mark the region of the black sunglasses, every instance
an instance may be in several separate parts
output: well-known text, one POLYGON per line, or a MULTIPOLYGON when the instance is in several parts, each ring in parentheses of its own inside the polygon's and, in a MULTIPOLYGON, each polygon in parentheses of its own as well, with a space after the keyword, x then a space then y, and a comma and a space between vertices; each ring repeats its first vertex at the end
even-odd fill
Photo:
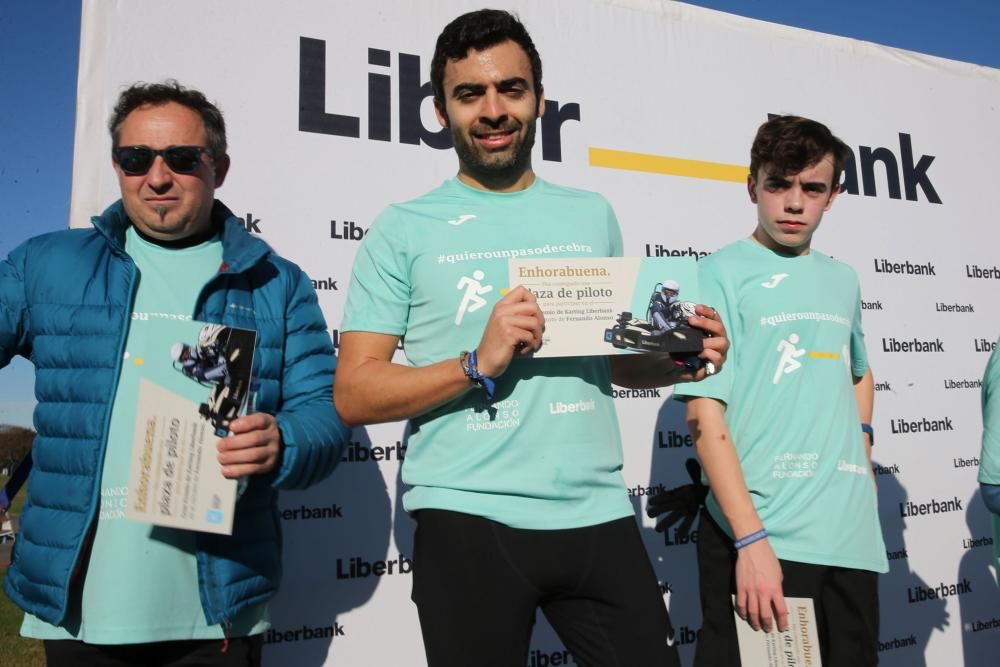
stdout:
POLYGON ((194 146, 176 146, 158 150, 143 146, 126 146, 113 149, 113 156, 116 162, 126 174, 135 176, 146 174, 151 167, 156 156, 162 156, 167 165, 173 172, 181 174, 190 174, 196 171, 201 163, 201 154, 207 154, 210 158, 214 158, 212 150, 206 147, 194 146))

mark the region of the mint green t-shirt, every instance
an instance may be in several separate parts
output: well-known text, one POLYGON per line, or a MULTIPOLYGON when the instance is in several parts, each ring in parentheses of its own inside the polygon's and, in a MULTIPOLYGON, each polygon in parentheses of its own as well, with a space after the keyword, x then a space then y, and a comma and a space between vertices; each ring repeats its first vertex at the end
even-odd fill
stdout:
MULTIPOLYGON (((487 409, 482 391, 473 391, 410 422, 410 435, 402 475, 409 488, 403 499, 406 511, 433 508, 474 514, 518 528, 559 529, 593 525, 633 514, 621 474, 623 458, 606 357, 514 360, 497 382, 495 400, 487 409), (562 410, 558 403, 575 406, 574 410, 562 410)), ((608 201, 594 193, 554 185, 537 178, 528 189, 510 194, 476 190, 453 178, 417 200, 388 207, 373 224, 356 257, 341 330, 372 332, 402 336, 409 365, 420 367, 451 358, 457 366, 460 352, 476 348, 494 305, 508 285, 507 258, 532 258, 621 256, 622 244, 619 227, 608 201)))
MULTIPOLYGON (((798 258, 782 256, 746 238, 726 246, 699 263, 699 282, 705 302, 718 309, 732 341, 727 363, 720 373, 701 382, 677 386, 677 398, 710 397, 725 403, 727 421, 753 502, 779 559, 884 572, 888 567, 878 515, 874 483, 865 452, 852 376, 862 376, 867 369, 857 276, 850 267, 814 250, 798 258)), ((717 522, 731 533, 713 494, 708 495, 707 507, 717 522)))
MULTIPOLYGON (((1000 485, 1000 340, 992 353, 984 373, 981 395, 983 428, 982 443, 978 481, 985 484, 1000 485)), ((1000 581, 1000 517, 992 515, 994 557, 998 570, 998 581, 1000 581)))
MULTIPOLYGON (((82 574, 82 587, 77 582, 64 628, 51 625, 26 613, 20 634, 39 639, 75 639, 94 644, 125 644, 175 640, 223 638, 224 632, 220 625, 208 626, 200 600, 194 532, 154 526, 125 519, 124 514, 137 405, 139 375, 136 369, 143 359, 163 351, 146 349, 144 331, 164 320, 190 320, 199 291, 217 271, 222 261, 222 243, 217 239, 186 249, 167 249, 145 241, 130 227, 126 233, 126 251, 136 264, 140 276, 121 371, 113 405, 100 487, 100 508, 86 571, 82 574)), ((249 609, 233 620, 229 636, 244 636, 265 631, 269 627, 266 603, 249 609)))

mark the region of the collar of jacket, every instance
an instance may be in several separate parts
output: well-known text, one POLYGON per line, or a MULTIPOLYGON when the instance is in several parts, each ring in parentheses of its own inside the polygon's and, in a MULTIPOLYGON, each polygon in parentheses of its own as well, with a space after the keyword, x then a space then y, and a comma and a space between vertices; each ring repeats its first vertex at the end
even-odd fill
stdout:
MULTIPOLYGON (((222 228, 223 260, 224 267, 219 272, 238 273, 254 265, 270 252, 270 247, 263 241, 250 235, 246 230, 241 219, 237 218, 221 201, 215 199, 211 215, 213 223, 222 228)), ((94 216, 91 220, 94 227, 108 242, 115 251, 124 254, 125 232, 131 223, 125 211, 122 200, 120 199, 108 207, 100 216, 94 216)))

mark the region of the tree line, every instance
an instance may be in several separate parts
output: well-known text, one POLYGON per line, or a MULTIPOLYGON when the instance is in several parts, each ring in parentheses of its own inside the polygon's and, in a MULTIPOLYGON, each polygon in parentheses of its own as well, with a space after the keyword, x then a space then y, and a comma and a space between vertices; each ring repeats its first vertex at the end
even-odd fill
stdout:
POLYGON ((31 429, 12 425, 0 424, 0 473, 9 473, 27 454, 31 449, 36 432, 31 429))

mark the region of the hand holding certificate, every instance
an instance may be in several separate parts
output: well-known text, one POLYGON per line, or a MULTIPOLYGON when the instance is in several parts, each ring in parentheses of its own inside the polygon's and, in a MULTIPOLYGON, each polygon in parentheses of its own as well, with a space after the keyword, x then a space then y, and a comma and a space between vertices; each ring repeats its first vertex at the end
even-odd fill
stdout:
POLYGON ((488 377, 497 377, 504 372, 515 354, 524 355, 536 350, 542 343, 546 322, 545 317, 534 294, 526 288, 520 286, 510 290, 503 290, 504 294, 494 307, 478 348, 478 370, 488 377))
POLYGON ((237 418, 230 425, 231 435, 220 440, 218 444, 218 462, 223 465, 222 472, 227 479, 239 478, 271 472, 277 465, 281 455, 281 437, 277 422, 273 415, 258 412, 237 418))
POLYGON ((698 291, 696 262, 688 258, 587 258, 513 260, 509 262, 509 285, 521 285, 532 293, 545 317, 545 327, 542 348, 535 353, 535 357, 588 356, 646 352, 689 355, 692 364, 703 347, 704 333, 688 325, 688 318, 694 315, 698 291))
POLYGON ((763 632, 755 630, 734 611, 742 667, 822 667, 813 599, 786 597, 785 600, 789 614, 788 630, 784 631, 763 632))

